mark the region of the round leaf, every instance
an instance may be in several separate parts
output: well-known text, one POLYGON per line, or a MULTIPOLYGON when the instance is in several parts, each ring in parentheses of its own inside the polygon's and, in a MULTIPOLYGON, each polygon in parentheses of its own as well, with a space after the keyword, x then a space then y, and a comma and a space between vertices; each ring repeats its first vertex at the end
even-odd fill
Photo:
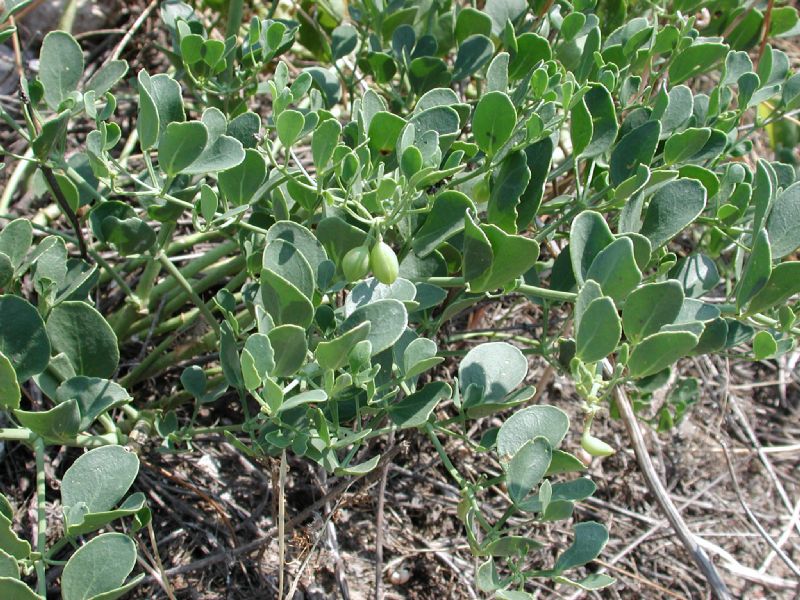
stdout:
POLYGON ((57 109, 60 103, 72 92, 76 90, 84 69, 84 63, 82 51, 79 44, 69 33, 62 31, 52 31, 45 36, 40 53, 40 68, 39 77, 44 87, 44 99, 48 106, 53 110, 57 109))
POLYGON ((622 331, 621 323, 612 299, 607 297, 601 297, 590 302, 581 318, 576 338, 577 347, 576 356, 586 362, 596 362, 603 359, 614 350, 619 342, 622 331))
POLYGON ((488 155, 492 156, 509 140, 516 124, 516 110, 510 98, 504 92, 494 91, 488 93, 481 98, 476 107, 473 117, 472 129, 475 140, 479 147, 488 155))
POLYGON ((76 374, 109 379, 116 370, 119 360, 119 352, 115 333, 99 312, 85 302, 65 301, 54 307, 48 317, 46 327, 54 352, 65 354, 75 369, 76 374))
POLYGON ((0 300, 0 351, 8 360, 16 373, 17 380, 21 383, 25 382, 32 376, 42 372, 46 368, 49 361, 51 348, 44 322, 36 309, 29 303, 20 297, 9 295, 1 295, 0 300))
POLYGON ((547 439, 542 436, 526 442, 512 457, 505 467, 507 484, 509 495, 514 503, 521 502, 541 480, 549 467, 552 455, 552 449, 547 439))
POLYGON ((697 344, 699 340, 698 335, 685 331, 662 331, 645 338, 635 346, 628 361, 628 367, 630 375, 635 378, 639 378, 654 374, 673 364, 679 359, 687 355, 697 344))
POLYGON ((569 257, 571 261, 575 278, 579 284, 583 284, 590 268, 596 257, 603 249, 614 241, 614 237, 602 215, 594 211, 584 211, 575 218, 570 229, 569 246, 569 257))
POLYGON ((281 239, 275 239, 266 245, 263 255, 262 266, 289 281, 307 297, 311 299, 316 285, 315 276, 307 259, 293 244, 281 239))
POLYGON ((7 256, 15 269, 20 266, 30 247, 33 239, 33 231, 32 226, 29 220, 20 218, 10 222, 0 230, 0 252, 7 256))
POLYGON ((276 126, 279 139, 285 148, 290 148, 298 138, 303 129, 305 121, 303 115, 298 111, 289 109, 281 112, 276 121, 276 126))
POLYGON ((81 417, 81 429, 86 430, 96 418, 107 411, 130 402, 131 398, 125 389, 111 381, 94 377, 77 376, 64 381, 56 391, 56 400, 61 403, 73 399, 77 401, 81 417))
POLYGON ((208 137, 208 130, 201 121, 183 122, 171 122, 166 128, 159 144, 158 159, 161 170, 170 177, 176 176, 189 166, 203 153, 208 137))
POLYGON ((25 583, 14 577, 4 576, 0 576, 0 596, 5 600, 42 600, 42 597, 31 590, 25 583))
POLYGON ((471 385, 475 385, 483 392, 483 397, 485 402, 499 401, 516 388, 524 379, 527 373, 528 367, 527 359, 518 348, 504 342, 491 342, 482 344, 470 350, 462 360, 459 369, 459 382, 463 392, 471 385))
POLYGON ((90 451, 79 457, 64 474, 61 486, 61 500, 64 507, 74 507, 81 503, 85 504, 89 513, 105 512, 114 508, 128 491, 135 480, 139 469, 139 461, 136 455, 119 446, 104 446, 90 451))
POLYGON ((305 363, 306 355, 308 350, 305 332, 302 328, 294 325, 283 325, 271 329, 267 334, 274 353, 275 367, 271 374, 278 377, 287 377, 292 375, 305 363))
POLYGON ((679 282, 675 280, 669 280, 664 282, 647 284, 632 292, 627 299, 622 314, 623 325, 625 333, 628 339, 635 340, 656 332, 663 326, 673 322, 680 312, 683 305, 684 295, 683 290, 679 282))
POLYGON ((554 451, 560 444, 569 429, 569 418, 563 411, 552 406, 542 405, 536 405, 521 410, 514 414, 501 426, 497 436, 497 453, 504 462, 510 459, 529 441, 541 437, 546 439, 554 451))
POLYGON ((676 56, 669 70, 670 84, 677 85, 692 77, 709 70, 728 53, 728 46, 721 43, 710 43, 694 43, 676 56))
POLYGON ((698 180, 685 178, 669 182, 659 189, 651 200, 646 212, 640 233, 649 239, 654 249, 663 245, 689 225, 702 213, 706 204, 706 190, 698 180))
POLYGON ((261 155, 255 149, 247 149, 245 153, 244 160, 234 167, 219 173, 218 180, 220 193, 234 206, 239 206, 249 203, 253 198, 266 177, 266 165, 261 155))
POLYGON ((419 391, 407 396, 397 403, 389 407, 389 416, 393 423, 401 429, 419 427, 424 425, 439 402, 451 396, 452 390, 448 384, 438 381, 427 384, 419 391))
POLYGON ((800 228, 798 224, 800 220, 800 182, 797 182, 787 188, 776 198, 766 224, 766 228, 768 233, 774 259, 781 258, 795 251, 800 245, 800 228))
POLYGON ((366 339, 371 344, 373 356, 389 348, 398 340, 405 330, 408 320, 407 312, 404 306, 400 301, 393 299, 382 299, 363 306, 354 311, 341 325, 341 331, 346 332, 366 322, 371 323, 371 327, 366 339))
POLYGON ((113 591, 123 586, 125 580, 135 566, 137 553, 133 540, 121 533, 106 533, 95 537, 75 552, 64 567, 61 582, 63 600, 88 600, 102 594, 113 591))
POLYGON ((575 539, 570 547, 560 555, 556 562, 554 570, 559 573, 585 564, 595 559, 600 553, 607 542, 609 537, 607 529, 600 523, 589 521, 590 522, 579 523, 574 526, 575 539))
POLYGON ((639 284, 642 278, 642 274, 637 265, 635 258, 633 241, 627 237, 620 237, 600 251, 593 261, 586 275, 586 279, 596 281, 600 286, 604 294, 611 297, 615 302, 620 302, 639 284))
POLYGON ((6 410, 10 410, 19 408, 21 394, 14 367, 6 356, 0 352, 0 407, 6 410))

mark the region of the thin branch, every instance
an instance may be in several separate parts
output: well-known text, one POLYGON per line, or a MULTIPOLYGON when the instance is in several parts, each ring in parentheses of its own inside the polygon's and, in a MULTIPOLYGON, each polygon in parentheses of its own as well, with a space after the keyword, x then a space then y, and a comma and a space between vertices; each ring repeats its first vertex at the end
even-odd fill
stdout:
POLYGON ((757 67, 762 57, 763 56, 768 39, 771 25, 773 10, 774 0, 768 0, 766 12, 763 23, 763 28, 764 28, 755 64, 757 67))
MULTIPOLYGON (((614 391, 614 396, 619 412, 628 432, 638 463, 648 487, 664 513, 681 542, 701 571, 711 587, 715 595, 721 600, 732 600, 733 596, 714 565, 700 546, 696 538, 689 529, 658 476, 649 455, 638 421, 631 404, 625 392, 621 386, 615 386, 614 391)), ((605 363, 606 368, 610 368, 610 364, 605 363)))
POLYGON ((61 210, 67 217, 71 224, 76 235, 77 242, 82 259, 88 263, 90 260, 85 239, 83 233, 78 217, 72 209, 65 197, 51 168, 44 164, 40 164, 40 170, 44 176, 50 190, 61 210))

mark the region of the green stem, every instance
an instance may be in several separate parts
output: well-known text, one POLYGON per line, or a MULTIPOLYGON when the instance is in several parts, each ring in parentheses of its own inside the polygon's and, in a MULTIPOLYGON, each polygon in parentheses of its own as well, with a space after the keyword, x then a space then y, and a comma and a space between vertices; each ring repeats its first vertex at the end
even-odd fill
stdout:
MULTIPOLYGON (((230 291, 237 289, 243 284, 248 275, 247 271, 243 268, 245 260, 242 256, 236 256, 210 270, 206 276, 193 284, 192 288, 197 295, 216 285, 224 278, 236 272, 236 275, 224 287, 230 291)), ((160 313, 161 317, 172 315, 189 299, 194 300, 185 289, 182 289, 165 304, 160 313)), ((156 316, 152 315, 133 324, 128 331, 129 336, 148 330, 156 316)), ((198 310, 202 310, 198 304, 198 310)))
POLYGON ((35 167, 35 163, 28 162, 28 159, 33 159, 34 155, 32 148, 28 148, 24 156, 25 160, 18 163, 8 180, 0 198, 0 213, 6 213, 10 207, 11 201, 17 189, 27 174, 35 167))
POLYGON ((49 564, 52 560, 52 557, 57 555, 59 551, 69 544, 69 538, 63 537, 56 542, 45 554, 43 558, 44 562, 49 564))
POLYGON ((33 442, 37 435, 27 428, 0 428, 0 440, 9 441, 14 441, 33 442))
MULTIPOLYGON (((529 296, 558 301, 574 302, 578 295, 571 292, 565 292, 543 288, 526 284, 522 284, 513 289, 516 292, 529 296)), ((417 282, 422 282, 427 283, 441 287, 465 287, 466 285, 463 277, 431 277, 418 279, 417 282)))
MULTIPOLYGON (((748 317, 757 324, 776 329, 780 328, 780 323, 776 320, 765 316, 761 314, 755 314, 748 317)), ((795 335, 800 335, 800 328, 796 327, 792 327, 790 332, 795 335)))
POLYGON ((101 266, 106 273, 116 282, 126 295, 129 298, 138 305, 139 303, 139 299, 121 275, 117 271, 117 270, 108 263, 100 254, 89 248, 89 255, 94 259, 97 264, 101 266))
POLYGON ((180 271, 169 259, 162 251, 158 256, 158 258, 162 265, 188 294, 202 314, 204 318, 217 335, 219 335, 219 325, 208 307, 189 282, 180 271))
MULTIPOLYGON (((230 0, 228 6, 226 30, 226 39, 232 36, 237 37, 240 28, 243 15, 243 0, 230 0)), ((234 68, 232 56, 226 66, 226 79, 229 83, 233 78, 234 68)))
POLYGON ((475 497, 474 492, 471 488, 468 481, 460 474, 453 464, 437 436, 431 423, 426 423, 425 430, 428 436, 442 461, 445 468, 450 476, 458 485, 460 489, 466 491, 470 503, 475 511, 475 515, 482 527, 487 531, 491 531, 491 526, 485 518, 482 513, 475 497))
POLYGON ((239 432, 243 430, 244 426, 243 424, 232 424, 230 425, 199 427, 183 429, 179 431, 179 434, 194 437, 198 435, 204 435, 229 432, 239 432))
MULTIPOLYGON (((101 435, 90 435, 80 434, 71 440, 57 442, 61 445, 73 447, 94 447, 119 444, 123 436, 118 433, 108 433, 101 435)), ((35 444, 39 436, 29 429, 21 427, 16 428, 0 428, 0 440, 26 442, 35 444)))
MULTIPOLYGON (((159 336, 174 331, 174 330, 194 323, 200 317, 200 311, 196 307, 185 312, 179 314, 174 317, 161 321, 152 331, 154 336, 159 336)), ((138 328, 138 323, 137 326, 132 329, 134 334, 138 328)))
MULTIPOLYGON (((193 277, 206 268, 212 265, 220 259, 233 252, 238 247, 238 243, 234 241, 229 241, 220 244, 207 252, 202 256, 189 262, 184 268, 180 269, 180 273, 187 279, 193 277)), ((177 283, 174 278, 167 277, 152 288, 149 299, 151 310, 155 307, 160 297, 174 288, 177 283)))
MULTIPOLYGON (((148 303, 150 294, 161 269, 161 263, 154 257, 148 256, 146 264, 136 289, 134 300, 137 304, 148 303)), ((119 339, 124 339, 129 329, 137 319, 141 309, 128 303, 124 308, 110 316, 108 320, 119 339)), ((165 223, 157 235, 157 246, 159 255, 167 245, 176 227, 176 223, 165 223)))
POLYGON ((45 564, 43 559, 46 551, 47 529, 46 504, 46 478, 44 462, 45 447, 43 439, 37 436, 34 440, 36 471, 37 515, 37 531, 36 548, 41 557, 35 562, 35 567, 37 578, 37 590, 39 595, 46 598, 47 588, 47 584, 45 574, 45 564))
POLYGON ((464 489, 468 483, 465 480, 452 463, 444 448, 436 435, 432 425, 429 423, 425 423, 425 430, 428 436, 448 473, 454 481, 458 484, 459 488, 464 489))
MULTIPOLYGON (((167 256, 172 256, 180 254, 184 252, 198 244, 210 241, 214 241, 223 236, 223 232, 216 230, 193 233, 180 238, 170 243, 166 250, 167 256)), ((147 263, 148 256, 139 256, 128 261, 122 265, 117 267, 116 271, 123 270, 128 273, 147 263)), ((111 278, 111 274, 107 273, 102 273, 100 280, 100 284, 106 284, 111 278)))
MULTIPOLYGON (((171 352, 164 354, 171 345, 179 338, 184 331, 180 330, 166 338, 148 355, 146 359, 118 382, 124 387, 128 388, 139 381, 174 365, 189 356, 195 356, 200 353, 207 352, 213 348, 218 337, 217 332, 210 332, 192 344, 181 347, 171 352)), ((253 319, 248 311, 242 311, 236 316, 242 328, 246 326, 253 319)))

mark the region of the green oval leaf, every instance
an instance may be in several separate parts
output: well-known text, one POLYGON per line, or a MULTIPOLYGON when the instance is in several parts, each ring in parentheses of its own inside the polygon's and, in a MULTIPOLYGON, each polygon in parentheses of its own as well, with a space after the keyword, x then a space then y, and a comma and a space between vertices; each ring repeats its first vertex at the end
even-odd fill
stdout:
POLYGON ((14 269, 18 268, 22 263, 30 248, 33 238, 33 229, 29 220, 21 218, 12 221, 3 227, 0 231, 0 252, 8 257, 14 269))
POLYGON ((507 486, 510 498, 515 504, 522 501, 541 480, 550 465, 552 454, 551 445, 545 437, 536 437, 535 439, 525 442, 512 457, 505 466, 507 486))
POLYGON ((642 274, 635 260, 634 247, 633 241, 627 237, 620 237, 600 251, 594 259, 586 275, 586 280, 593 280, 599 284, 604 294, 611 297, 615 302, 621 302, 639 284, 642 278, 642 274))
POLYGON ((583 565, 595 559, 600 553, 608 541, 608 532, 605 526, 596 522, 591 521, 577 524, 573 528, 575 537, 571 546, 559 556, 553 570, 558 573, 583 565))
POLYGON ((314 315, 314 307, 308 297, 293 284, 279 274, 267 269, 262 269, 260 281, 260 292, 264 307, 278 325, 291 324, 306 328, 312 323, 314 315))
POLYGON ((82 76, 84 68, 83 54, 80 45, 70 34, 64 31, 52 31, 45 36, 40 53, 40 65, 39 78, 44 88, 44 99, 50 109, 56 110, 61 102, 72 92, 76 90, 82 76))
POLYGON ((649 166, 652 162, 661 132, 661 124, 657 121, 648 121, 629 132, 617 143, 611 154, 609 165, 610 180, 613 186, 617 186, 630 177, 636 174, 638 167, 643 164, 649 166))
POLYGON ((114 508, 128 491, 137 477, 139 466, 139 460, 135 454, 119 446, 106 446, 91 450, 78 458, 64 474, 61 486, 61 498, 65 511, 82 504, 87 508, 89 513, 105 512, 114 508))
POLYGON ((366 322, 372 325, 366 338, 370 343, 372 348, 371 352, 373 356, 389 348, 398 340, 405 330, 408 320, 407 310, 402 303, 395 299, 382 299, 363 306, 354 311, 342 324, 340 328, 342 332, 346 332, 366 322))
POLYGON ((736 289, 736 305, 739 310, 766 285, 770 277, 772 269, 772 256, 769 238, 766 230, 762 229, 755 236, 751 253, 748 259, 736 289))
POLYGON ((368 338, 372 323, 368 322, 364 322, 359 325, 351 329, 333 340, 320 342, 315 351, 315 356, 321 367, 327 369, 339 369, 347 364, 350 351, 354 348, 356 344, 368 338))
POLYGON ((65 354, 75 369, 76 374, 107 379, 114 375, 119 361, 119 352, 115 333, 98 311, 85 302, 65 301, 53 308, 48 317, 46 327, 54 352, 65 354))
POLYGON ((766 227, 771 245, 774 259, 781 258, 795 251, 800 245, 800 228, 798 224, 800 220, 800 182, 796 182, 784 190, 775 200, 766 223, 766 227))
POLYGON ((47 366, 50 359, 51 345, 41 317, 36 309, 29 303, 20 297, 9 295, 1 295, 0 300, 0 351, 8 360, 16 373, 17 380, 21 383, 25 382, 32 376, 42 372, 47 366))
POLYGON ((422 226, 412 238, 412 247, 419 256, 424 257, 431 253, 441 244, 464 229, 464 219, 467 211, 474 210, 474 205, 468 197, 461 192, 449 190, 438 194, 434 200, 432 207, 422 226))
POLYGON ((121 533, 105 533, 94 538, 77 550, 70 558, 64 568, 61 583, 63 600, 89 600, 122 587, 126 579, 135 566, 137 553, 133 540, 121 533))
POLYGON ((4 576, 0 576, 0 594, 4 600, 43 600, 43 598, 34 592, 23 582, 16 578, 4 576))
POLYGON ((574 275, 577 282, 582 285, 592 264, 599 253, 607 246, 616 240, 602 215, 594 211, 583 211, 573 221, 570 229, 569 244, 569 257, 571 261, 574 275))
POLYGON ((636 340, 656 332, 663 326, 672 323, 678 316, 683 305, 684 297, 683 289, 677 280, 669 280, 664 282, 647 284, 632 292, 628 297, 622 312, 622 318, 625 335, 631 340, 636 340))
MULTIPOLYGON (((545 405, 537 405, 520 410, 505 421, 498 432, 497 439, 497 452, 502 462, 510 459, 529 441, 541 436, 547 440, 553 450, 553 461, 555 462, 558 447, 569 429, 569 419, 566 413, 556 407, 545 405)), ((570 465, 570 461, 559 457, 559 464, 570 465)))
POLYGON ((673 364, 679 359, 687 355, 697 344, 699 340, 698 336, 687 331, 661 331, 645 338, 634 347, 627 364, 631 377, 639 378, 654 374, 673 364))
POLYGON ((757 292, 748 305, 747 312, 751 314, 761 312, 769 308, 782 304, 796 293, 800 293, 800 262, 793 261, 779 264, 771 271, 767 283, 757 292))
POLYGON ((31 411, 15 410, 14 414, 21 425, 48 440, 56 442, 65 442, 74 441, 75 436, 80 432, 81 417, 78 407, 77 401, 73 399, 58 405, 50 410, 42 411, 31 411))
POLYGON ((219 173, 218 180, 220 193, 234 206, 239 206, 249 203, 263 183, 266 176, 266 164, 262 156, 255 149, 247 149, 243 161, 231 169, 227 169, 219 173))
POLYGON ((479 100, 473 116, 472 129, 474 138, 480 149, 484 151, 487 155, 492 156, 509 140, 516 125, 516 109, 507 94, 499 91, 494 91, 486 94, 479 100))
POLYGON ((504 342, 490 342, 481 344, 470 350, 462 360, 459 366, 459 382, 462 392, 466 391, 472 384, 482 391, 484 402, 500 401, 522 383, 528 371, 528 361, 519 349, 504 342))
POLYGON ((94 377, 76 376, 65 381, 57 388, 55 399, 59 402, 65 402, 73 399, 77 401, 81 419, 81 429, 85 430, 93 423, 96 418, 107 411, 130 402, 131 398, 125 389, 113 382, 108 380, 94 377))
POLYGON ((678 179, 667 183, 656 192, 648 205, 640 233, 649 239, 654 249, 666 243, 694 221, 702 212, 706 205, 706 191, 702 184, 695 179, 678 179))
POLYGON ((7 410, 11 410, 19 408, 21 394, 15 370, 8 358, 0 351, 0 408, 7 410))
POLYGON ((202 122, 195 121, 181 123, 176 121, 167 125, 159 143, 158 156, 159 166, 164 173, 171 177, 175 177, 194 162, 203 153, 208 137, 208 130, 202 122))
POLYGON ((275 354, 275 367, 271 374, 277 377, 287 377, 296 373, 305 362, 308 349, 306 337, 304 329, 295 325, 281 325, 270 330, 267 334, 275 354))
POLYGON ((600 297, 590 302, 581 318, 576 337, 576 356, 588 363, 600 361, 614 351, 621 337, 622 329, 621 323, 612 299, 608 297, 600 297))
POLYGON ((415 428, 424 425, 429 419, 431 414, 440 401, 451 396, 452 390, 448 384, 440 381, 436 381, 426 385, 420 390, 403 398, 400 402, 390 405, 388 412, 390 419, 399 429, 415 428))
POLYGON ((279 139, 285 148, 290 148, 298 138, 305 124, 305 120, 302 113, 291 109, 287 109, 280 113, 276 121, 276 128, 279 139))
POLYGON ((715 42, 694 43, 677 55, 669 68, 669 77, 671 85, 677 85, 692 77, 708 71, 727 55, 729 49, 726 44, 715 42))

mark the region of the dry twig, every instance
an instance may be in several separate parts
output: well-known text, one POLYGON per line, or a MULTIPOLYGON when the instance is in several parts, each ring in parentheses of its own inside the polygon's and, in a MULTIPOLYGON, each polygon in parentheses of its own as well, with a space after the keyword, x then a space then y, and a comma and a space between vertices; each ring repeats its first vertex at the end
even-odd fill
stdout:
POLYGON ((721 439, 717 441, 722 447, 735 492, 738 500, 749 520, 761 536, 778 556, 797 577, 800 578, 800 569, 785 553, 764 528, 748 506, 745 500, 729 453, 725 444, 721 439))
POLYGON ((688 528, 657 475, 651 460, 635 414, 628 398, 621 386, 615 386, 614 391, 614 396, 619 412, 629 434, 637 460, 648 487, 655 497, 681 542, 700 569, 717 597, 721 600, 732 600, 733 596, 714 565, 699 545, 697 539, 688 528))

